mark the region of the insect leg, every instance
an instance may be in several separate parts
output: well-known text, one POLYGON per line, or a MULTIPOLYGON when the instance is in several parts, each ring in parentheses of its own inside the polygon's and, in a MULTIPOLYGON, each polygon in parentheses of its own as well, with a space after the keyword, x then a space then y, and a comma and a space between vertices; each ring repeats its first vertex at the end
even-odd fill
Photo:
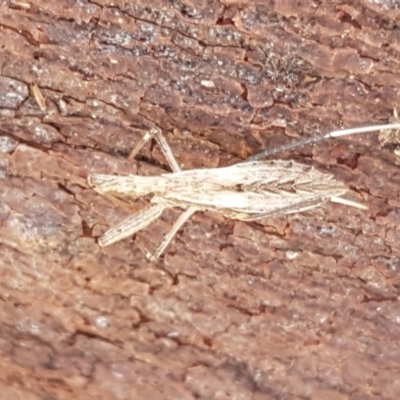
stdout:
POLYGON ((392 129, 400 129, 400 123, 393 123, 391 124, 379 125, 375 125, 355 128, 345 129, 333 131, 326 134, 322 134, 307 138, 302 139, 294 142, 289 143, 264 151, 249 158, 242 162, 256 161, 264 158, 286 151, 309 144, 313 144, 327 139, 332 138, 351 135, 355 134, 392 129))
POLYGON ((239 217, 240 220, 245 221, 253 221, 262 219, 268 217, 273 217, 290 214, 294 213, 301 212, 315 208, 331 200, 330 197, 323 196, 319 196, 312 199, 300 201, 296 203, 284 206, 279 206, 264 213, 253 214, 249 214, 239 217))
POLYGON ((128 157, 128 159, 133 159, 147 142, 153 137, 151 133, 151 131, 149 131, 145 133, 141 139, 136 145, 134 149, 133 149, 128 157))
POLYGON ((181 171, 181 170, 168 144, 162 134, 160 129, 156 128, 152 128, 150 131, 146 132, 141 140, 135 147, 131 153, 128 158, 130 159, 134 158, 147 141, 153 138, 157 141, 163 153, 173 172, 177 172, 181 171))
POLYGON ((118 206, 120 206, 127 210, 131 211, 131 207, 130 205, 109 193, 107 192, 116 192, 125 193, 123 185, 121 183, 121 179, 123 182, 133 178, 127 177, 121 177, 112 175, 98 174, 88 174, 87 181, 89 185, 93 190, 113 203, 118 206))
POLYGON ((104 247, 123 239, 135 233, 144 228, 159 217, 164 209, 168 206, 162 203, 157 204, 152 204, 146 208, 130 216, 121 222, 117 225, 105 232, 98 240, 99 246, 104 247))
POLYGON ((156 140, 160 147, 163 153, 173 172, 180 172, 181 170, 169 146, 161 132, 161 130, 157 128, 152 128, 151 133, 156 140))
POLYGON ((168 233, 164 238, 156 250, 153 255, 148 255, 149 258, 153 259, 157 259, 163 252, 169 244, 178 231, 182 226, 198 209, 197 207, 191 206, 181 214, 171 229, 168 233))

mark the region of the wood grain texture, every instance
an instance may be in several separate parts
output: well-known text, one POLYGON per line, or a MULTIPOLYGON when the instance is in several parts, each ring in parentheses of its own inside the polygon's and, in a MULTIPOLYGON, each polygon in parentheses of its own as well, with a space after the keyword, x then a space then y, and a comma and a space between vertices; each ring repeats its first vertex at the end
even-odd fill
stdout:
POLYGON ((267 148, 298 138, 347 127, 388 122, 400 103, 399 42, 400 11, 389 1, 206 1, 30 1, 0 0, 0 222, 0 397, 7 399, 300 399, 399 399, 400 321, 400 180, 397 137, 378 141, 378 133, 333 140, 280 155, 328 172, 350 189, 349 197, 370 207, 366 212, 331 203, 312 211, 253 222, 231 221, 209 211, 192 216, 158 263, 148 263, 141 248, 155 248, 178 215, 171 210, 133 238, 100 250, 95 238, 134 211, 147 206, 148 200, 126 201, 125 207, 96 193, 85 183, 89 173, 156 175, 165 172, 165 162, 157 146, 146 145, 137 161, 126 159, 145 131, 154 125, 161 127, 182 169, 230 165, 267 148), (42 97, 39 103, 30 89, 35 84, 42 97))

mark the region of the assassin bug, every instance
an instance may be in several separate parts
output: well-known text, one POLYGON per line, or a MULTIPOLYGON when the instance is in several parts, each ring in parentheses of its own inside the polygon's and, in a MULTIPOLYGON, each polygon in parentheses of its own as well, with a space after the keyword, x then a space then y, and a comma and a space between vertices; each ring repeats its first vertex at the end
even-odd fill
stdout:
POLYGON ((148 140, 155 138, 173 172, 155 176, 89 174, 88 179, 89 185, 101 193, 112 192, 131 196, 136 198, 149 194, 153 194, 150 205, 130 216, 104 233, 98 240, 99 245, 103 247, 127 237, 144 228, 159 217, 166 208, 179 207, 185 210, 177 220, 151 257, 155 259, 159 257, 181 227, 194 212, 208 210, 216 211, 228 218, 248 221, 309 210, 330 201, 366 210, 365 205, 340 197, 348 191, 345 184, 335 179, 333 175, 318 171, 313 167, 292 161, 274 160, 260 160, 265 157, 304 145, 336 137, 388 129, 400 129, 400 123, 371 126, 339 130, 294 142, 265 151, 242 162, 227 167, 198 169, 181 171, 164 137, 158 128, 154 128, 147 132, 131 153, 130 158, 134 157, 148 140))

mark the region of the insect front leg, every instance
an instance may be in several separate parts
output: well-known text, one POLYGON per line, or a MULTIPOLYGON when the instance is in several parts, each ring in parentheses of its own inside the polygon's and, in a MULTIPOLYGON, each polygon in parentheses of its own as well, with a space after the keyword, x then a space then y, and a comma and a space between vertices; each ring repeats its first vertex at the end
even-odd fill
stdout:
POLYGON ((117 225, 105 232, 98 240, 99 246, 104 247, 110 245, 131 235, 139 231, 147 226, 159 217, 165 208, 167 208, 167 205, 162 203, 158 203, 156 204, 152 204, 146 208, 130 216, 121 222, 117 225))

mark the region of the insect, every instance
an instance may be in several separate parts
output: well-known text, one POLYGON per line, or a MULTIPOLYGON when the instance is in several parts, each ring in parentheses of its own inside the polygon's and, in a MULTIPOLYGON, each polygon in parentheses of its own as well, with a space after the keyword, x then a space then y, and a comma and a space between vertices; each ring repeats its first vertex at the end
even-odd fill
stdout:
POLYGON ((46 111, 46 102, 44 97, 39 88, 36 84, 32 82, 30 85, 30 88, 32 96, 34 97, 36 102, 41 110, 42 111, 46 111))
POLYGON ((158 128, 154 128, 147 132, 131 153, 130 158, 134 157, 148 140, 155 138, 173 172, 155 176, 89 174, 87 183, 100 193, 115 192, 136 198, 153 193, 150 204, 145 208, 130 216, 104 233, 98 240, 99 245, 103 247, 125 238, 144 228, 159 217, 166 208, 179 207, 184 210, 153 254, 146 254, 149 258, 154 260, 162 254, 177 232, 194 212, 209 210, 216 211, 228 218, 248 221, 309 210, 330 201, 358 208, 365 209, 365 205, 340 197, 349 190, 345 184, 337 180, 330 174, 318 171, 314 167, 291 161, 259 159, 297 147, 331 138, 360 133, 400 128, 400 123, 371 126, 333 131, 327 134, 315 136, 268 150, 237 164, 225 167, 181 171, 164 137, 158 128))

